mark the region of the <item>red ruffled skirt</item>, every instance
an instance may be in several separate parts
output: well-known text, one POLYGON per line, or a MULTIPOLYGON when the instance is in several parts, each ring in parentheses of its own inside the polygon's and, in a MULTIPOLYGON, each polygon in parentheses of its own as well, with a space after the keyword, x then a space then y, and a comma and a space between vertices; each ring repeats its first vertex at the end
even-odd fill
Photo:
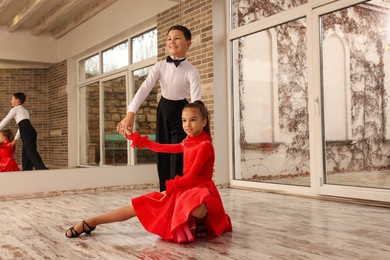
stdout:
POLYGON ((2 160, 0 162, 0 172, 5 172, 20 171, 20 169, 16 162, 13 158, 2 158, 2 160))
POLYGON ((163 194, 159 192, 152 192, 132 199, 132 204, 139 220, 146 230, 159 236, 164 239, 177 241, 176 234, 178 230, 183 228, 183 224, 189 227, 195 227, 195 218, 191 216, 191 212, 203 203, 205 203, 207 208, 207 214, 205 217, 205 223, 207 226, 207 233, 209 238, 220 236, 223 232, 232 232, 232 227, 230 218, 225 212, 220 196, 215 186, 210 189, 205 187, 196 187, 183 191, 178 191, 163 198, 163 194))

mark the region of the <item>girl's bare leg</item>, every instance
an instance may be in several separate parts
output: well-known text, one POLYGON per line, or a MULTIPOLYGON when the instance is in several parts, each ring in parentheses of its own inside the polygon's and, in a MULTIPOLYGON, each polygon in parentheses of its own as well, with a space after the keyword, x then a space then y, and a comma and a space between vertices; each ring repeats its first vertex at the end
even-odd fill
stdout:
MULTIPOLYGON (((124 221, 136 216, 136 214, 132 205, 130 205, 112 211, 99 216, 92 217, 85 220, 86 223, 92 228, 98 225, 116 222, 124 221)), ((79 233, 83 231, 83 223, 81 222, 74 226, 74 230, 79 233)), ((69 232, 68 230, 67 235, 71 235, 70 230, 69 232)), ((88 231, 88 227, 85 227, 87 230, 88 231)))
POLYGON ((198 238, 206 238, 208 235, 208 229, 207 225, 205 221, 205 217, 207 213, 207 208, 204 202, 201 205, 194 209, 191 213, 191 215, 195 217, 195 225, 196 223, 195 230, 195 236, 198 238))
POLYGON ((207 208, 205 204, 206 203, 202 203, 201 205, 194 209, 191 213, 191 215, 195 217, 200 219, 204 218, 207 213, 207 208))

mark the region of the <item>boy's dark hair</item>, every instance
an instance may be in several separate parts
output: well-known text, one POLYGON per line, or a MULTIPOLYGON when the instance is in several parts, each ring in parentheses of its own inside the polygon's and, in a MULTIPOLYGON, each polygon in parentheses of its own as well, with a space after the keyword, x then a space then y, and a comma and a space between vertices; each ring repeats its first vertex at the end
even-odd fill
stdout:
POLYGON ((181 25, 173 25, 175 26, 171 26, 168 30, 167 34, 169 34, 170 31, 174 30, 178 30, 182 32, 186 40, 189 41, 192 39, 191 31, 186 27, 181 25))
POLYGON ((24 93, 22 92, 16 92, 18 93, 14 93, 13 96, 20 101, 21 105, 22 103, 23 105, 26 100, 26 97, 24 93))
POLYGON ((189 103, 184 106, 183 110, 187 108, 193 109, 197 109, 199 112, 202 118, 202 120, 206 119, 206 124, 203 130, 211 136, 210 125, 210 118, 209 113, 206 107, 202 101, 198 100, 192 103, 189 103))

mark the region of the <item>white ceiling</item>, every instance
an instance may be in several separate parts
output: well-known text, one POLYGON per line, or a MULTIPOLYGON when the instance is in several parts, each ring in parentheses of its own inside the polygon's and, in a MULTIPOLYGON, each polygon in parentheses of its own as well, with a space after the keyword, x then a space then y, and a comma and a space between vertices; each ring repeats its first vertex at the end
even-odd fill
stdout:
POLYGON ((37 36, 50 34, 53 38, 57 39, 64 35, 68 32, 93 16, 103 10, 116 1, 117 0, 0 0, 0 26, 1 26, 10 33, 17 31, 26 30, 30 31, 33 35, 37 36))
MULTIPOLYGON (((0 29, 5 30, 10 33, 18 31, 29 31, 34 36, 50 35, 56 40, 79 25, 92 17, 118 0, 0 0, 0 29)), ((160 0, 162 1, 181 2, 181 0, 160 0)), ((141 5, 143 0, 139 0, 141 5)))

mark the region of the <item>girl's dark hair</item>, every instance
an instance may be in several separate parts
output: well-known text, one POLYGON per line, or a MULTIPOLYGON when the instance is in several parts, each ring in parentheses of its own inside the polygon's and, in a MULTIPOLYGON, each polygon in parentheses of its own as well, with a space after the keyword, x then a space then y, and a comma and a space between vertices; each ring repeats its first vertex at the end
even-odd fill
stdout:
POLYGON ((22 103, 23 105, 26 100, 26 97, 24 93, 22 92, 16 92, 18 93, 14 93, 13 96, 20 101, 21 105, 22 103))
POLYGON ((183 110, 187 108, 192 109, 197 109, 199 112, 202 118, 202 120, 206 119, 206 124, 203 130, 211 136, 210 127, 209 122, 210 124, 210 118, 209 113, 206 107, 202 101, 198 100, 192 103, 189 103, 184 106, 183 110))
POLYGON ((175 25, 173 26, 172 26, 168 29, 167 34, 168 35, 170 31, 174 30, 178 30, 182 32, 186 40, 189 41, 192 39, 191 31, 186 27, 181 25, 175 25))
MULTIPOLYGON (((0 129, 0 133, 2 133, 4 135, 7 140, 7 141, 12 142, 14 140, 14 136, 12 130, 10 129, 2 129, 1 131, 0 129)), ((13 152, 15 152, 15 144, 13 147, 13 152)))
POLYGON ((1 131, 0 129, 0 133, 1 133, 6 137, 7 141, 12 142, 14 140, 14 136, 12 130, 10 129, 2 129, 1 131))

